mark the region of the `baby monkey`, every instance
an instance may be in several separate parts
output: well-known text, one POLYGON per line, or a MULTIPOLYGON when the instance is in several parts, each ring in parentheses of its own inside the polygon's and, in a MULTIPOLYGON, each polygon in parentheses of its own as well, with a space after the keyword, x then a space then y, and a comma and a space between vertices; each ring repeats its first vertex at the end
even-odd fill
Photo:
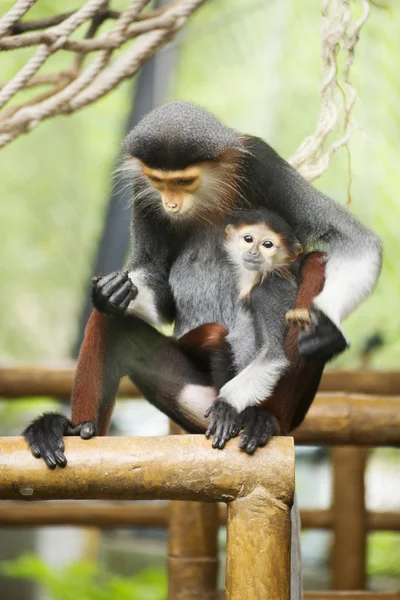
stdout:
POLYGON ((239 446, 251 454, 260 445, 267 443, 268 437, 258 444, 246 432, 246 419, 250 419, 254 430, 254 419, 271 418, 271 435, 278 433, 277 428, 267 411, 267 400, 281 377, 289 367, 289 362, 285 354, 284 342, 289 324, 305 330, 311 326, 309 309, 294 309, 298 287, 298 279, 303 248, 288 223, 278 215, 266 209, 255 209, 237 214, 225 228, 224 247, 236 279, 239 306, 235 323, 212 352, 210 358, 213 383, 220 395, 204 416, 212 415, 206 436, 214 434, 213 447, 223 448, 226 442, 244 428, 239 446), (229 391, 230 386, 235 386, 236 396, 244 401, 233 407, 224 400, 225 392, 229 391))

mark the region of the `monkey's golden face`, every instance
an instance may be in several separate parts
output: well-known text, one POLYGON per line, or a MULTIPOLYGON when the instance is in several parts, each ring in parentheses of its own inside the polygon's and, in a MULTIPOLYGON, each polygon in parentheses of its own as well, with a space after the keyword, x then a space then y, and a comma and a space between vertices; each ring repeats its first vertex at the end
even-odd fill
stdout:
POLYGON ((281 235, 271 229, 264 223, 258 223, 249 225, 245 224, 235 227, 229 224, 226 229, 226 245, 232 260, 237 264, 239 264, 249 271, 261 272, 263 274, 286 265, 297 257, 291 257, 290 252, 284 239, 281 235))
POLYGON ((143 165, 142 167, 143 173, 152 187, 156 189, 160 194, 163 209, 172 216, 178 216, 183 215, 192 209, 195 201, 195 195, 201 183, 202 173, 200 166, 192 166, 180 171, 162 171, 143 165))
POLYGON ((153 207, 159 208, 171 218, 175 220, 197 219, 206 223, 220 222, 234 203, 236 198, 235 163, 232 159, 228 160, 224 155, 217 161, 201 162, 193 164, 182 170, 170 170, 155 169, 150 167, 135 157, 129 157, 127 166, 133 166, 135 176, 146 182, 145 191, 141 190, 139 194, 144 202, 153 207))

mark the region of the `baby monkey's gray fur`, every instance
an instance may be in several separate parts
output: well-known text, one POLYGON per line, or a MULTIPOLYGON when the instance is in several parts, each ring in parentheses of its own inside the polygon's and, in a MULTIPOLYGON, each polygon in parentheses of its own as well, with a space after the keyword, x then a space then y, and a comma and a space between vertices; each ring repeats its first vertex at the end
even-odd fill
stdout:
MULTIPOLYGON (((289 365, 284 349, 284 342, 287 331, 286 313, 294 307, 298 286, 297 278, 302 248, 293 231, 283 218, 266 209, 255 209, 236 216, 226 227, 224 244, 232 269, 232 275, 237 285, 237 304, 236 319, 226 338, 235 373, 243 371, 251 364, 264 365, 264 369, 251 369, 252 373, 245 381, 247 399, 253 395, 253 405, 260 403, 260 389, 272 392, 275 385, 289 365)), ((219 398, 223 399, 224 393, 229 385, 227 374, 225 385, 221 388, 219 398)))

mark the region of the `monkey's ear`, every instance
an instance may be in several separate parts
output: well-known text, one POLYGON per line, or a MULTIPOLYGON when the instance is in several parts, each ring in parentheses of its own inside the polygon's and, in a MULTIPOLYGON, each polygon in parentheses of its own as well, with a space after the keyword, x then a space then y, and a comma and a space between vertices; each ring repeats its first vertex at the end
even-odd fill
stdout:
POLYGON ((303 253, 303 248, 300 242, 296 241, 293 248, 294 253, 296 257, 303 253))
POLYGON ((233 238, 235 231, 234 225, 228 224, 225 229, 225 239, 230 240, 233 238))

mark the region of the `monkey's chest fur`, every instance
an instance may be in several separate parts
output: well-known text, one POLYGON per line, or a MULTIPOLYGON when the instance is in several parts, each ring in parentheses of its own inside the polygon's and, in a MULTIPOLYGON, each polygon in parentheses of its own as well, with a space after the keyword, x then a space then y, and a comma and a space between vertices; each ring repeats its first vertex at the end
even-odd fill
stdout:
POLYGON ((235 283, 227 258, 220 242, 223 237, 223 230, 215 227, 211 230, 201 229, 195 236, 188 240, 171 267, 169 281, 176 307, 175 332, 176 337, 180 337, 192 329, 204 323, 217 322, 222 324, 229 329, 233 326, 237 310, 237 295, 235 283))

